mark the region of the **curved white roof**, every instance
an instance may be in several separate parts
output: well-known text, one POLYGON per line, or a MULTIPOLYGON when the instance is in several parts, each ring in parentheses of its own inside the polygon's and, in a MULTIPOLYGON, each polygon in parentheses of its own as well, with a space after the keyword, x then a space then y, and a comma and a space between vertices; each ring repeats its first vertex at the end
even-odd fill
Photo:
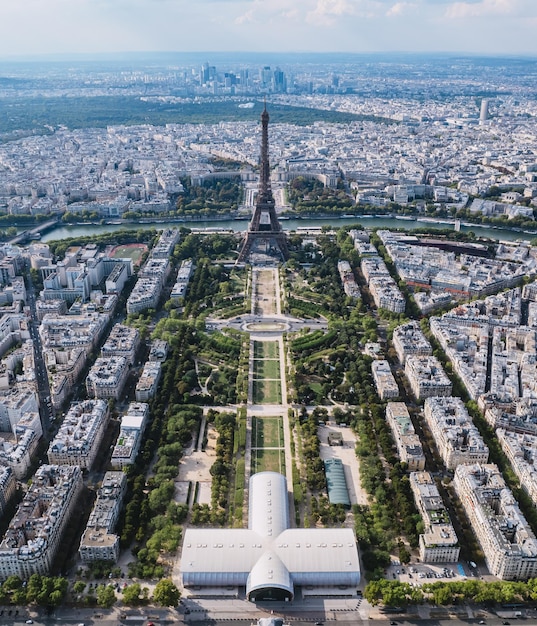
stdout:
POLYGON ((269 587, 283 590, 289 592, 290 596, 294 597, 294 588, 290 573, 282 562, 278 555, 271 550, 267 550, 254 566, 251 571, 246 584, 246 594, 248 598, 252 592, 269 587))
POLYGON ((249 515, 248 528, 263 536, 270 537, 277 537, 281 532, 289 527, 289 514, 287 484, 285 477, 280 473, 266 471, 252 475, 249 488, 249 515))

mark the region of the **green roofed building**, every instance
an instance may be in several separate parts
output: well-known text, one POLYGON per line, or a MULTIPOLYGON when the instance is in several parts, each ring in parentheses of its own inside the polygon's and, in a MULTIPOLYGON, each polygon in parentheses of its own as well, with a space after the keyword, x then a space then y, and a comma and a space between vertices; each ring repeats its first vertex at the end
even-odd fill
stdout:
POLYGON ((343 463, 340 459, 328 459, 324 461, 325 472, 330 504, 343 504, 345 507, 350 508, 351 504, 348 492, 343 463))

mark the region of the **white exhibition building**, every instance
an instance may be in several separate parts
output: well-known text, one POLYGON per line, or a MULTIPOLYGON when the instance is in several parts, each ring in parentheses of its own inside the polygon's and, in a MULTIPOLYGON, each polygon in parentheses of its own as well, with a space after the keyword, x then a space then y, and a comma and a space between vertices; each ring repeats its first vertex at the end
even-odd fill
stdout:
POLYGON ((248 600, 293 600, 296 586, 310 588, 337 588, 339 594, 355 595, 360 579, 359 557, 354 533, 350 528, 308 529, 290 528, 287 483, 284 476, 275 472, 261 472, 250 477, 248 529, 186 529, 181 560, 181 571, 184 588, 193 588, 202 595, 204 589, 219 587, 244 587, 248 600))

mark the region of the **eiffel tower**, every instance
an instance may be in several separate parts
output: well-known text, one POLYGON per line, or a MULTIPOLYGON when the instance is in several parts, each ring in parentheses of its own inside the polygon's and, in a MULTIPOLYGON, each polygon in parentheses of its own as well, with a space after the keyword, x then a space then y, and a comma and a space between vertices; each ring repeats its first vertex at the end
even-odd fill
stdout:
POLYGON ((286 236, 278 220, 275 209, 275 204, 270 183, 270 169, 268 153, 268 130, 269 116, 265 105, 264 109, 261 115, 262 131, 260 177, 255 209, 240 251, 237 262, 247 262, 255 243, 263 243, 268 250, 275 249, 284 262, 289 257, 286 236))

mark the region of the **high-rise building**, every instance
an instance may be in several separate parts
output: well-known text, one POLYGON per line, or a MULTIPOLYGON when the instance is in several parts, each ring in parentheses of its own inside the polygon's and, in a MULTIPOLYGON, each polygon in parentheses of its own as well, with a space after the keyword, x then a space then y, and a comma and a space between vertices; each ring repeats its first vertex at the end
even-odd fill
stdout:
POLYGON ((489 100, 485 98, 481 101, 480 113, 479 124, 482 125, 486 123, 489 117, 489 100))

